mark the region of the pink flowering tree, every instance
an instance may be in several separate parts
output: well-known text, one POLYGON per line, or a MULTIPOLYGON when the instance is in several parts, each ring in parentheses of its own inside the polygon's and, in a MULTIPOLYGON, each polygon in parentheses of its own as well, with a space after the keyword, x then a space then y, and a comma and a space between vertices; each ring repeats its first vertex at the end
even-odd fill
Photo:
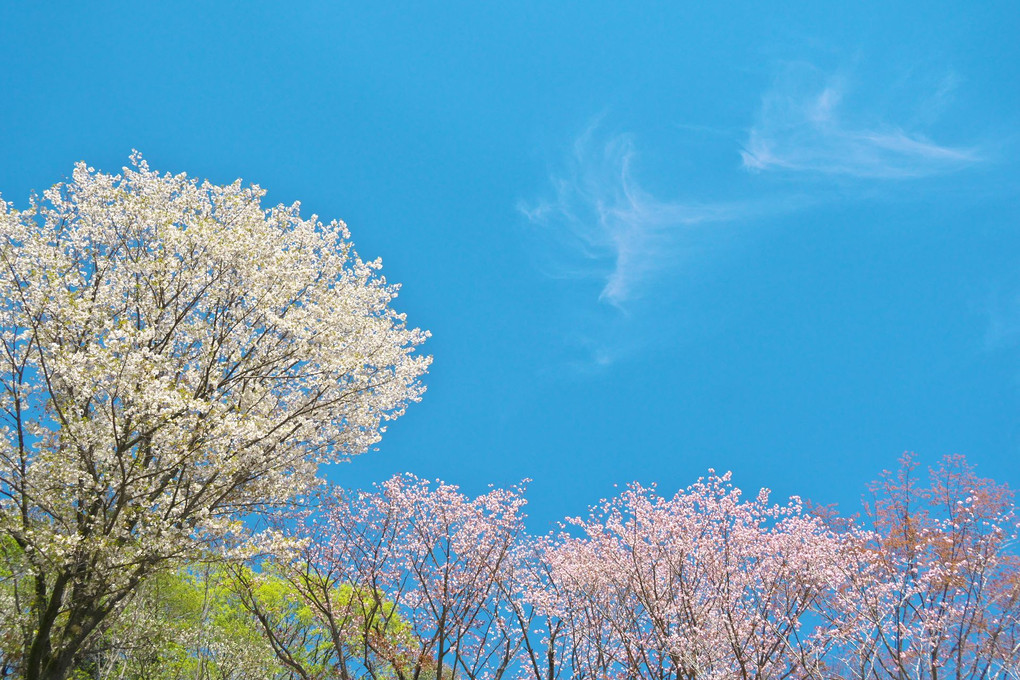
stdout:
POLYGON ((421 480, 409 474, 393 478, 369 492, 340 490, 326 502, 317 520, 307 522, 294 533, 310 539, 309 545, 284 571, 330 634, 336 653, 336 676, 345 678, 395 676, 399 678, 500 678, 513 667, 522 644, 511 619, 506 579, 513 577, 512 556, 524 532, 521 510, 525 502, 519 489, 495 490, 471 499, 453 486, 421 480))
POLYGON ((852 559, 845 562, 847 588, 838 593, 825 611, 839 643, 833 650, 833 663, 841 665, 846 677, 933 680, 940 678, 1016 678, 1020 672, 1020 564, 1013 548, 1017 536, 1018 520, 1009 488, 978 476, 961 456, 949 456, 929 472, 927 480, 916 472, 916 464, 908 454, 895 473, 887 472, 872 487, 872 497, 866 508, 874 532, 865 534, 852 559))
POLYGON ((574 606, 559 606, 563 601, 572 602, 573 594, 569 588, 564 588, 555 577, 553 565, 546 557, 554 543, 550 537, 529 537, 525 537, 516 547, 508 572, 500 582, 507 604, 507 623, 512 632, 521 642, 516 677, 537 680, 558 680, 563 677, 584 680, 592 676, 591 669, 598 667, 597 663, 589 662, 596 647, 590 644, 590 638, 581 632, 590 626, 582 620, 571 617, 567 612, 576 611, 574 606))
POLYGON ((858 519, 806 509, 797 497, 776 505, 766 489, 746 499, 726 475, 711 474, 670 498, 637 484, 595 508, 587 519, 569 519, 560 533, 534 539, 523 532, 520 490, 495 490, 474 499, 447 485, 399 475, 369 492, 339 491, 316 517, 293 532, 309 541, 294 561, 277 561, 274 573, 284 575, 330 646, 326 665, 310 666, 300 617, 275 615, 254 589, 242 599, 264 626, 284 664, 303 678, 527 678, 537 680, 624 678, 859 680, 1017 677, 1019 592, 1018 563, 1012 551, 1017 522, 1007 488, 976 477, 961 458, 948 458, 921 486, 910 464, 876 484, 867 515, 874 526, 864 531, 858 519))
POLYGON ((540 610, 566 622, 566 634, 576 639, 565 647, 575 652, 573 677, 638 677, 662 679, 824 677, 828 632, 811 624, 816 606, 844 575, 839 567, 847 546, 845 536, 832 530, 822 519, 806 513, 797 497, 782 505, 770 503, 767 489, 748 501, 731 483, 729 475, 711 474, 669 499, 637 484, 596 508, 588 519, 571 519, 575 534, 564 533, 546 544, 543 556, 548 565, 547 582, 530 596, 540 610))

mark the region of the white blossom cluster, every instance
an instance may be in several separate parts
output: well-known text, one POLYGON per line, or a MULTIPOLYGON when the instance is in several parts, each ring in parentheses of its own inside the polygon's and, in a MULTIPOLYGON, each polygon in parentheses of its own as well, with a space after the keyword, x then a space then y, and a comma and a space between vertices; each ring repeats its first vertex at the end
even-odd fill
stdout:
POLYGON ((380 274, 380 260, 365 262, 355 253, 345 224, 300 217, 298 205, 262 208, 263 189, 237 182, 224 186, 156 172, 135 152, 131 167, 114 176, 78 163, 70 181, 53 187, 22 212, 0 201, 0 533, 16 541, 32 575, 47 574, 56 593, 61 573, 79 596, 114 592, 121 577, 126 587, 149 566, 243 532, 240 517, 292 501, 316 483, 317 466, 364 452, 379 440, 385 423, 420 398, 430 358, 416 351, 429 334, 412 327, 390 306, 398 290, 380 274))

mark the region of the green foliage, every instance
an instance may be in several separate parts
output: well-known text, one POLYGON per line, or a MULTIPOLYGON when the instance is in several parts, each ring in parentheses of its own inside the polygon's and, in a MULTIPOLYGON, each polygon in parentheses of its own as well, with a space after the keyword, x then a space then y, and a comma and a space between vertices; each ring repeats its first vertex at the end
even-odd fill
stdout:
POLYGON ((80 659, 72 676, 77 680, 131 679, 136 680, 254 680, 284 679, 292 677, 282 666, 251 615, 240 603, 233 589, 233 581, 229 571, 221 566, 198 566, 174 573, 157 576, 145 584, 136 597, 90 652, 80 659))
MULTIPOLYGON (((314 579, 313 572, 297 566, 284 567, 266 564, 258 572, 244 565, 212 564, 193 566, 149 579, 92 646, 79 657, 70 677, 76 680, 277 680, 374 677, 380 679, 401 677, 398 668, 416 646, 409 625, 396 614, 392 603, 382 601, 376 593, 314 579), (344 616, 328 616, 314 604, 324 595, 334 612, 345 612, 344 616)), ((5 620, 0 622, 4 654, 11 670, 16 669, 20 647, 19 631, 5 620)), ((8 567, 0 565, 0 597, 6 611, 11 589, 8 567)))
POLYGON ((410 677, 404 670, 413 666, 419 645, 413 634, 411 625, 400 617, 393 603, 374 590, 337 582, 333 574, 324 574, 309 565, 300 563, 268 564, 258 573, 242 568, 233 568, 233 587, 241 602, 260 624, 264 635, 285 667, 306 678, 371 678, 375 680, 410 677))

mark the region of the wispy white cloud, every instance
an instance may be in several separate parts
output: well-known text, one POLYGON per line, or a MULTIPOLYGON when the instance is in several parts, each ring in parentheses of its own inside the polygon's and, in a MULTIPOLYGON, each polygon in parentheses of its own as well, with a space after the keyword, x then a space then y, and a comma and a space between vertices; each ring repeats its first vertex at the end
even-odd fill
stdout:
POLYGON ((746 212, 740 204, 671 200, 657 197, 642 187, 634 173, 635 149, 631 136, 622 135, 601 139, 596 121, 577 139, 565 171, 551 177, 555 197, 549 200, 519 205, 522 213, 561 246, 556 266, 558 275, 599 278, 603 283, 600 300, 621 308, 640 295, 644 288, 673 266, 682 255, 685 239, 694 227, 731 220, 746 212))
MULTIPOLYGON (((820 204, 858 198, 900 200, 903 184, 890 181, 945 175, 988 160, 981 147, 940 143, 926 135, 951 106, 959 80, 952 73, 939 77, 914 71, 879 91, 861 92, 850 89, 848 79, 802 64, 784 67, 764 96, 742 148, 738 141, 742 131, 701 125, 676 124, 679 136, 712 137, 713 157, 699 157, 717 174, 721 162, 730 164, 731 176, 713 185, 694 175, 688 187, 712 187, 714 198, 693 191, 686 196, 652 189, 643 180, 634 137, 626 134, 608 135, 598 118, 575 141, 568 156, 551 175, 546 199, 521 202, 519 208, 541 237, 541 247, 535 250, 551 276, 596 281, 605 307, 586 307, 571 321, 570 340, 584 357, 584 369, 601 370, 645 340, 657 331, 662 301, 672 295, 679 278, 703 266, 706 251, 724 247, 725 235, 735 233, 731 227, 792 214, 820 204), (740 171, 741 164, 746 170, 783 176, 791 181, 771 182, 740 171), (627 314, 604 313, 616 309, 627 314), (640 304, 654 299, 657 305, 640 304)), ((998 337, 1012 334, 1012 329, 997 330, 998 337)), ((919 181, 912 185, 922 192, 928 187, 919 181)), ((661 148, 676 140, 657 140, 661 148)))
MULTIPOLYGON (((977 148, 939 144, 917 129, 908 129, 886 118, 885 112, 855 108, 849 100, 852 93, 844 77, 828 76, 809 66, 801 64, 788 67, 776 78, 774 85, 762 98, 761 106, 741 154, 744 167, 753 171, 779 170, 874 179, 908 179, 948 173, 979 162, 982 156, 977 148)), ((904 120, 920 122, 929 119, 945 106, 958 80, 951 74, 944 78, 934 92, 916 98, 916 109, 903 116, 904 120)))

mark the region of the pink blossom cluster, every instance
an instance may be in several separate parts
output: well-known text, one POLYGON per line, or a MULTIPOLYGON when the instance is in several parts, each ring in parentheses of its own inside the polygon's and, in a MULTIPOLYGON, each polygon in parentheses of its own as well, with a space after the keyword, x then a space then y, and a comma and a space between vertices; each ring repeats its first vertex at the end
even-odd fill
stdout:
POLYGON ((318 611, 334 621, 346 621, 347 661, 365 672, 384 668, 396 677, 534 678, 768 679, 795 678, 1014 678, 1020 668, 1020 568, 1013 550, 1018 521, 1008 488, 977 477, 960 457, 947 458, 922 485, 908 456, 898 473, 887 473, 874 487, 864 515, 846 519, 793 498, 776 504, 767 489, 746 498, 727 474, 710 474, 670 497, 636 483, 550 534, 534 538, 524 530, 523 489, 495 490, 472 499, 450 485, 400 475, 369 491, 338 491, 320 516, 297 530, 311 542, 301 557, 303 568, 362 594, 318 611))

